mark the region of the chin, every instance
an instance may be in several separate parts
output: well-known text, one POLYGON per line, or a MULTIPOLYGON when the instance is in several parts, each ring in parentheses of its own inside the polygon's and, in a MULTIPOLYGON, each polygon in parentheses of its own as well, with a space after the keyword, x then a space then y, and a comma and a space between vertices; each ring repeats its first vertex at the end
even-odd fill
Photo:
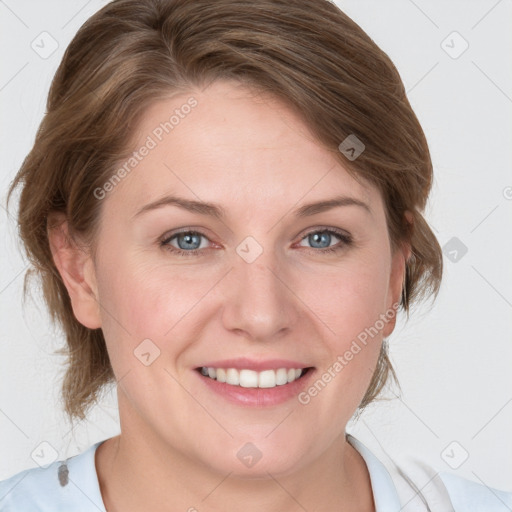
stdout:
MULTIPOLYGON (((204 462, 215 471, 224 474, 230 473, 232 477, 244 479, 267 479, 271 475, 276 477, 290 475, 307 463, 304 454, 311 451, 311 446, 298 442, 292 446, 289 441, 291 436, 288 436, 288 443, 279 438, 274 440, 264 439, 250 441, 238 439, 230 441, 230 446, 224 449, 219 445, 218 453, 209 453, 208 460, 204 462)), ((203 451, 203 461, 205 454, 203 451)))

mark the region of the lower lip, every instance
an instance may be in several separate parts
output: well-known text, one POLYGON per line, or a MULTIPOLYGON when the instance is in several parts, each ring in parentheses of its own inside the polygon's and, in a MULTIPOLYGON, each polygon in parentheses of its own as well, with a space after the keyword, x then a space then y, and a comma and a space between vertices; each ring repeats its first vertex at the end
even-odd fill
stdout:
POLYGON ((219 382, 211 378, 204 376, 196 370, 195 372, 209 389, 218 394, 230 402, 239 405, 253 407, 264 407, 278 405, 297 397, 300 392, 306 387, 314 372, 314 368, 310 368, 304 376, 290 383, 270 388, 246 388, 239 386, 235 386, 219 382))

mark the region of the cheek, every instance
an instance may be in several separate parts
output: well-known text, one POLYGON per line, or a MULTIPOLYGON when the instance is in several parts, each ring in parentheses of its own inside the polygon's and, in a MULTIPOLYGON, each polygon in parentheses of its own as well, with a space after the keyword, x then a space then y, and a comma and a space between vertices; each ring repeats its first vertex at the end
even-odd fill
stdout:
MULTIPOLYGON (((200 277, 196 273, 179 266, 171 266, 156 262, 147 256, 134 254, 131 258, 112 253, 103 258, 99 273, 98 286, 102 309, 102 326, 106 339, 117 340, 124 339, 126 344, 134 347, 147 338, 154 340, 161 349, 165 341, 172 339, 173 334, 182 330, 188 319, 197 314, 199 303, 218 278, 211 271, 208 278, 200 277)), ((173 339, 173 347, 179 348, 173 339)))
POLYGON ((365 258, 364 260, 354 261, 341 268, 335 273, 331 273, 322 280, 316 280, 306 285, 311 302, 313 311, 325 322, 336 341, 334 348, 338 351, 343 350, 361 333, 375 325, 382 330, 382 322, 379 322, 380 315, 386 312, 389 278, 389 273, 387 261, 374 258, 365 258))
MULTIPOLYGON (((171 346, 176 356, 185 348, 180 346, 179 338, 192 340, 200 337, 201 322, 208 321, 208 317, 214 313, 214 304, 220 305, 221 297, 214 298, 219 290, 212 290, 225 273, 225 268, 192 268, 186 265, 169 264, 164 257, 123 250, 122 239, 109 245, 99 259, 97 271, 99 296, 102 308, 102 327, 107 343, 111 340, 122 341, 124 347, 130 347, 130 353, 145 339, 150 339, 167 352, 171 346)), ((296 302, 295 307, 304 309, 303 318, 309 317, 312 324, 318 324, 325 334, 326 347, 331 357, 344 353, 361 333, 374 325, 385 308, 389 276, 388 261, 376 247, 372 250, 368 249, 348 257, 335 267, 327 265, 321 270, 289 273, 290 284, 304 303, 296 302)))
MULTIPOLYGON (((383 337, 382 333, 383 325, 382 316, 386 311, 386 301, 389 278, 385 262, 372 259, 352 265, 348 265, 330 278, 322 288, 315 285, 316 292, 309 294, 313 310, 326 327, 324 341, 326 350, 322 359, 317 379, 306 392, 305 400, 315 400, 316 394, 322 398, 315 402, 317 418, 323 418, 323 413, 336 425, 345 424, 360 403, 369 385, 379 357, 383 337)), ((313 283, 305 283, 306 288, 311 289, 313 283)))

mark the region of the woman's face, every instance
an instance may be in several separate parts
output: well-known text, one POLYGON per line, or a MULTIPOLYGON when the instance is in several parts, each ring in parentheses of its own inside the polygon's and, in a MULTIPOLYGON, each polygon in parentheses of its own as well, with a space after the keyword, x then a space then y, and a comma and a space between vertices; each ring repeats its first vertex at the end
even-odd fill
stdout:
POLYGON ((138 129, 137 159, 126 166, 119 182, 103 198, 101 221, 92 283, 99 303, 98 316, 117 380, 122 433, 131 439, 158 441, 160 447, 220 472, 244 475, 287 474, 322 456, 341 435, 365 393, 378 360, 382 338, 392 331, 403 278, 403 254, 391 254, 383 202, 377 189, 357 183, 328 151, 320 147, 298 118, 277 100, 257 98, 233 82, 216 82, 206 90, 161 101, 148 110, 138 129), (204 375, 206 366, 219 381, 204 375))

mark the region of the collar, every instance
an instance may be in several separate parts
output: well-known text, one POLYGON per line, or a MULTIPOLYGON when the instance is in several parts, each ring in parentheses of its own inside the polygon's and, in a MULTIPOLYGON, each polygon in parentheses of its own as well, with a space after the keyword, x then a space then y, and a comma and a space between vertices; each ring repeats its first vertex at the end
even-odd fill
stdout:
POLYGON ((391 477, 384 465, 365 445, 350 434, 346 434, 346 439, 359 453, 365 461, 370 477, 376 512, 398 512, 402 507, 395 486, 391 477))

